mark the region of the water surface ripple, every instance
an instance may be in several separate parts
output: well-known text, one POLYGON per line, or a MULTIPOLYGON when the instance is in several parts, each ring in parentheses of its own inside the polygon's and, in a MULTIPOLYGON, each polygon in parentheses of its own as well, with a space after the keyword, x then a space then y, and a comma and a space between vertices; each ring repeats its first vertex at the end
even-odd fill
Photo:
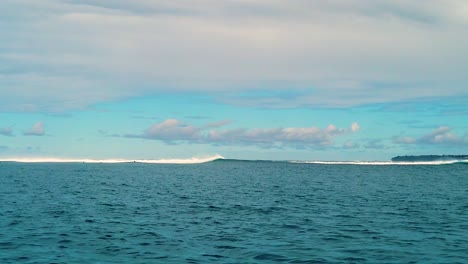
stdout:
POLYGON ((468 166, 461 164, 434 166, 370 166, 311 164, 298 164, 283 162, 256 162, 220 160, 211 163, 184 165, 125 163, 121 164, 53 163, 0 163, 0 263, 277 263, 466 263, 468 256, 468 166))

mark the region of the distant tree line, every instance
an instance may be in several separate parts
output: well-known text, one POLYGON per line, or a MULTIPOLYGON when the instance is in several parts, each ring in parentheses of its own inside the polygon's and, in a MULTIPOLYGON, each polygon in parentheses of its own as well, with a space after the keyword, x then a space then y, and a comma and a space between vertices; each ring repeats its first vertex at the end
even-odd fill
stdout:
POLYGON ((402 161, 406 162, 410 162, 431 161, 436 161, 457 160, 466 160, 468 159, 468 155, 410 155, 408 156, 397 156, 392 158, 391 160, 397 162, 402 162, 402 161))

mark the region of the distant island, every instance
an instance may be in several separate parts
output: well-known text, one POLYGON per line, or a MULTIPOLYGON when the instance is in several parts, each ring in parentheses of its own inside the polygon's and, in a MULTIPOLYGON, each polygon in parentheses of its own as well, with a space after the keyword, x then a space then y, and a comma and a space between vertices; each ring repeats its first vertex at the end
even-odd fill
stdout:
POLYGON ((408 156, 397 156, 392 158, 391 160, 395 162, 423 162, 438 161, 459 160, 468 160, 468 155, 419 155, 415 156, 412 155, 408 156))

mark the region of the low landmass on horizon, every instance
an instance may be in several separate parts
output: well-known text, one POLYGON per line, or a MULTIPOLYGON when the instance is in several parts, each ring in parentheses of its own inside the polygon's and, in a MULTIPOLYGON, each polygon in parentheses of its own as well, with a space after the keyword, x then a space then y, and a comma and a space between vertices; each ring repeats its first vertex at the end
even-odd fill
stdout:
POLYGON ((395 162, 414 162, 437 161, 458 160, 468 160, 468 155, 410 155, 406 156, 397 156, 392 158, 391 160, 395 162))

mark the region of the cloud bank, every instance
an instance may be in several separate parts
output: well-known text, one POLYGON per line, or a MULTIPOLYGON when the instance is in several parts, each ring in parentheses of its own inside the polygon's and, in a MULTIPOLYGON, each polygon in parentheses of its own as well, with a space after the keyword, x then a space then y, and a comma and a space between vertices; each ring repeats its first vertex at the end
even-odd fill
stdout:
POLYGON ((62 111, 86 107, 92 104, 125 98, 169 92, 189 91, 209 94, 220 102, 239 105, 273 107, 313 106, 318 107, 341 107, 433 97, 466 97, 468 81, 465 70, 468 66, 468 9, 466 1, 452 0, 426 0, 424 4, 410 0, 290 1, 265 0, 255 1, 222 1, 212 0, 192 1, 102 0, 97 1, 23 0, 3 2, 0 11, 0 28, 4 41, 0 42, 0 57, 2 64, 0 71, 0 111, 62 111), (271 91, 257 97, 258 91, 271 91))
POLYGON ((436 144, 445 145, 463 145, 468 144, 468 133, 463 136, 459 136, 453 132, 451 128, 447 126, 441 126, 433 131, 421 137, 417 138, 405 136, 399 137, 393 137, 393 143, 400 144, 406 144, 408 145, 415 144, 438 145, 436 144))
POLYGON ((330 125, 326 128, 310 127, 267 128, 256 128, 248 129, 242 128, 224 129, 220 129, 220 127, 231 123, 227 121, 222 121, 198 127, 188 124, 176 119, 169 119, 162 122, 152 125, 141 134, 129 134, 122 136, 129 138, 138 138, 163 141, 170 144, 176 144, 180 142, 220 145, 253 145, 268 148, 275 148, 290 147, 299 148, 320 147, 331 146, 334 142, 334 138, 343 135, 357 132, 360 126, 355 122, 348 128, 338 128, 334 125, 330 125))

